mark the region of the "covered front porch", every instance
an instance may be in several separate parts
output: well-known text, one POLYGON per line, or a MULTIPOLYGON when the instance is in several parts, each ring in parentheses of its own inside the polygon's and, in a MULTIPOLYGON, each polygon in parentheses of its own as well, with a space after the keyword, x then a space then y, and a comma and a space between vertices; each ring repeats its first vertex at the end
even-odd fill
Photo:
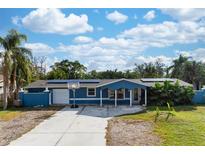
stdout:
POLYGON ((129 106, 138 105, 140 105, 147 106, 147 88, 145 85, 139 84, 135 82, 130 81, 126 79, 121 79, 121 80, 110 83, 103 85, 99 86, 100 90, 100 106, 104 106, 102 105, 107 104, 108 101, 112 103, 115 107, 120 104, 129 104, 129 106), (107 96, 104 96, 102 92, 107 91, 107 96))

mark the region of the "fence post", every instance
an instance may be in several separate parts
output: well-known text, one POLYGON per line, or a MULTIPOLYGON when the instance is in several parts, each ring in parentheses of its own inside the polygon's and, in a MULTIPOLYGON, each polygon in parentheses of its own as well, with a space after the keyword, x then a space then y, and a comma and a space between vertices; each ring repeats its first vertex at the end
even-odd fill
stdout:
MULTIPOLYGON (((50 98, 50 92, 47 87, 46 87, 44 91, 44 94, 46 94, 46 100, 47 98, 46 105, 47 106, 51 105, 50 104, 51 99, 50 101, 51 96, 50 98)), ((44 103, 44 105, 45 105, 45 104, 44 103)))
POLYGON ((24 106, 24 90, 23 89, 19 92, 18 96, 21 104, 19 105, 24 106))

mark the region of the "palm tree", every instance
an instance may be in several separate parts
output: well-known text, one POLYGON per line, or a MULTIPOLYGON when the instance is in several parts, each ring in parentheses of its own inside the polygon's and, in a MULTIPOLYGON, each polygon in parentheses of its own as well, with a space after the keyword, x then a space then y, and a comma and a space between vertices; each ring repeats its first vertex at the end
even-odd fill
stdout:
POLYGON ((185 62, 189 61, 188 60, 188 57, 184 57, 183 55, 180 55, 178 59, 173 60, 173 62, 174 64, 167 69, 170 70, 172 69, 171 77, 176 78, 182 79, 182 72, 184 71, 182 71, 184 67, 185 62))
POLYGON ((1 38, 0 36, 0 42, 4 49, 5 50, 4 53, 1 53, 2 61, 2 65, 3 81, 3 94, 4 92, 3 99, 3 108, 6 109, 7 107, 8 102, 7 98, 8 100, 9 88, 9 77, 11 62, 11 47, 10 40, 9 36, 4 37, 6 38, 1 38))
POLYGON ((18 92, 23 83, 28 83, 30 81, 31 75, 32 65, 31 60, 32 56, 31 51, 25 48, 20 47, 13 50, 13 56, 12 54, 13 62, 12 68, 11 83, 11 93, 13 94, 12 97, 12 102, 14 102, 14 98, 15 100, 17 97, 18 92))
POLYGON ((2 55, 3 60, 2 64, 4 85, 4 107, 2 108, 6 109, 7 108, 8 100, 7 100, 9 95, 10 96, 12 97, 12 101, 14 101, 14 92, 16 91, 17 83, 16 84, 17 78, 17 73, 19 69, 22 69, 23 71, 22 67, 27 67, 28 65, 23 66, 24 64, 28 64, 28 62, 30 59, 31 55, 31 51, 25 48, 21 47, 20 46, 22 42, 27 40, 27 39, 26 35, 21 34, 15 30, 13 29, 9 31, 7 36, 3 37, 5 38, 0 37, 0 43, 3 47, 4 48, 4 52, 2 55))

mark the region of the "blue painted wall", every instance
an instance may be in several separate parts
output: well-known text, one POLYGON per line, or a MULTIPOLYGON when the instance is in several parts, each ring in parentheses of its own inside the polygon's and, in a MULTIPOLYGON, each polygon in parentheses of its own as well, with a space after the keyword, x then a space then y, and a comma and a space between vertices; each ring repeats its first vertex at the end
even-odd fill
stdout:
POLYGON ((49 92, 41 92, 37 93, 31 92, 33 93, 28 93, 20 92, 19 95, 19 99, 21 100, 22 106, 27 107, 41 106, 45 107, 49 106, 49 92))
MULTIPOLYGON (((102 88, 96 88, 96 96, 87 96, 87 88, 82 87, 84 88, 77 89, 75 93, 77 99, 78 98, 100 98, 100 89, 102 88)), ((108 88, 104 88, 106 89, 102 89, 102 94, 103 98, 108 98, 108 88)), ((129 98, 130 97, 130 93, 128 89, 125 89, 125 98, 129 98)), ((70 98, 74 98, 73 94, 73 90, 70 90, 69 95, 70 93, 70 98)))
MULTIPOLYGON (((146 87, 142 85, 124 80, 120 80, 122 81, 115 82, 101 87, 96 88, 96 96, 87 96, 87 89, 86 87, 82 87, 82 88, 76 90, 75 97, 76 98, 81 99, 82 97, 82 100, 76 100, 76 104, 100 104, 100 90, 102 89, 103 100, 103 104, 114 104, 114 99, 109 99, 108 96, 108 89, 112 89, 113 90, 122 88, 125 89, 125 99, 118 99, 117 102, 119 104, 129 104, 129 98, 130 96, 129 89, 140 88, 146 89, 146 87), (86 98, 86 100, 83 100, 83 98, 86 98)), ((22 96, 19 95, 23 101, 22 101, 24 106, 34 106, 39 105, 48 106, 49 104, 49 96, 43 92, 46 89, 42 88, 31 88, 27 90, 30 93, 24 93, 24 95, 22 96)), ((53 91, 52 89, 48 89, 50 90, 51 98, 51 103, 53 103, 53 91)), ((74 98, 73 95, 73 91, 71 90, 70 89, 69 94, 70 99, 74 98)), ((70 104, 72 104, 74 100, 70 100, 70 104)))
POLYGON ((205 104, 205 90, 200 90, 196 91, 194 96, 192 100, 193 103, 196 104, 205 104))

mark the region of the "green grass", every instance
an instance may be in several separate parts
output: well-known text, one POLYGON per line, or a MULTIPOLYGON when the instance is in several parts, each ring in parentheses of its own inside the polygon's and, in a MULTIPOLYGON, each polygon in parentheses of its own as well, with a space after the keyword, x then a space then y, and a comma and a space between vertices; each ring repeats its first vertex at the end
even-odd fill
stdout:
MULTIPOLYGON (((154 133, 159 136, 162 140, 161 145, 177 145, 182 146, 201 145, 205 145, 205 106, 179 106, 175 107, 176 112, 174 117, 171 117, 166 123, 165 119, 165 115, 160 116, 157 122, 155 123, 154 121, 156 112, 155 111, 155 107, 149 107, 146 113, 137 114, 133 115, 122 116, 121 118, 128 119, 132 119, 149 121, 153 122, 154 126, 154 133)), ((167 109, 164 107, 159 109, 163 111, 167 109)))
POLYGON ((8 121, 13 119, 23 114, 24 114, 25 111, 46 111, 53 110, 57 111, 63 108, 63 106, 48 106, 50 107, 40 108, 42 107, 36 108, 32 108, 16 107, 10 107, 6 110, 2 110, 4 109, 0 108, 0 121, 8 121))
POLYGON ((13 119, 16 118, 16 117, 21 115, 23 113, 19 110, 12 109, 6 110, 5 111, 0 109, 0 120, 4 121, 8 121, 13 119))

